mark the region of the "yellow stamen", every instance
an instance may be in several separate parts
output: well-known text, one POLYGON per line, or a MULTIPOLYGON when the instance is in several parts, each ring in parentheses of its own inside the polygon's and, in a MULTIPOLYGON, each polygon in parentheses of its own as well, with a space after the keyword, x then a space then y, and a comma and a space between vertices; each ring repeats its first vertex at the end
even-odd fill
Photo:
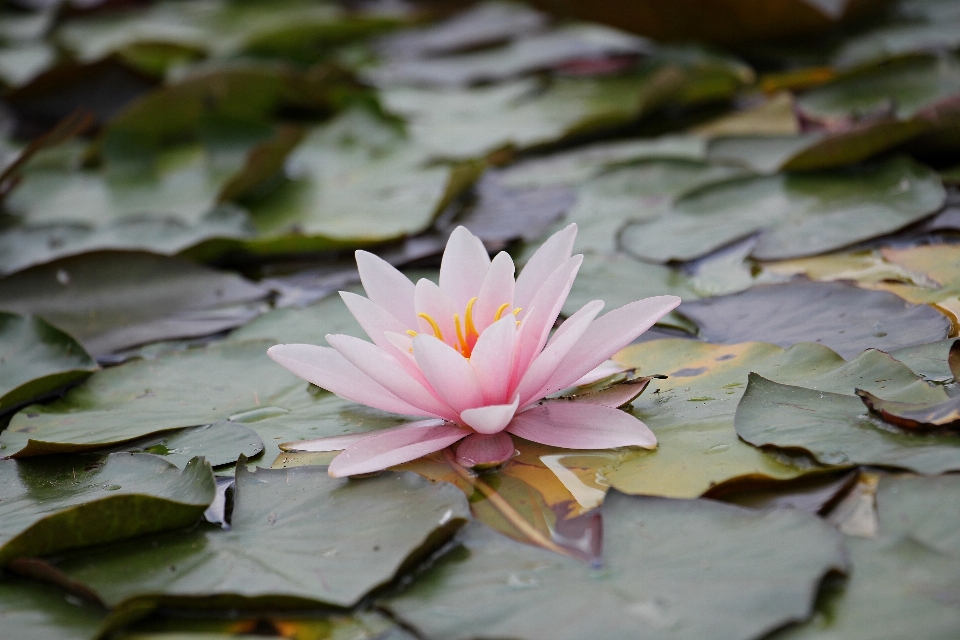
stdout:
POLYGON ((406 333, 412 338, 416 337, 419 334, 415 331, 411 330, 407 330, 406 333))
POLYGON ((510 305, 510 303, 503 303, 497 310, 494 318, 494 322, 495 322, 501 319, 502 314, 510 305))
POLYGON ((479 335, 474 324, 472 316, 473 307, 478 297, 473 297, 468 302, 465 313, 465 332, 468 338, 472 336, 477 336, 479 335))
POLYGON ((418 313, 417 316, 423 319, 430 325, 434 332, 435 337, 443 341, 442 333, 436 321, 426 313, 418 313))
POLYGON ((516 317, 522 310, 522 308, 518 308, 520 307, 513 309, 512 314, 516 317))

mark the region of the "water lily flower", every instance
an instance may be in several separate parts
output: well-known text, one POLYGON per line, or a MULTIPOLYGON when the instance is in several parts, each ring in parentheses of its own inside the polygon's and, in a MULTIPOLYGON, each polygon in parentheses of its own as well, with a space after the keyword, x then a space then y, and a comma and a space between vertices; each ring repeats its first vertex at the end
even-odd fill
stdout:
POLYGON ((461 226, 451 234, 442 258, 438 285, 424 278, 415 284, 388 263, 365 250, 355 252, 365 296, 341 291, 342 299, 373 343, 347 335, 326 335, 330 347, 302 344, 280 344, 268 349, 269 357, 298 376, 341 397, 385 411, 426 419, 383 430, 327 438, 301 443, 294 450, 342 451, 329 466, 330 475, 340 477, 377 471, 433 453, 457 443, 456 460, 466 466, 491 466, 507 461, 515 451, 511 435, 561 448, 602 449, 625 446, 656 447, 656 436, 637 418, 617 408, 633 398, 619 393, 586 395, 582 401, 547 397, 562 390, 597 379, 614 371, 606 361, 680 303, 677 296, 659 296, 636 301, 598 317, 604 302, 590 301, 551 333, 582 262, 582 255, 571 256, 577 229, 573 224, 548 238, 514 280, 514 261, 503 251, 491 260, 481 241, 461 226))

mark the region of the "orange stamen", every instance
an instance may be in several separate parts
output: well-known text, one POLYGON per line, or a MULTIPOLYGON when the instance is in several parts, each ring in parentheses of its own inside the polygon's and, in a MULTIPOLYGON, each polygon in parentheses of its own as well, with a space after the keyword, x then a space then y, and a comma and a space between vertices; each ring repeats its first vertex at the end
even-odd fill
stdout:
POLYGON ((454 314, 455 327, 458 341, 459 343, 459 352, 465 357, 469 357, 471 352, 470 346, 468 344, 461 329, 460 319, 458 314, 454 314))
POLYGON ((472 337, 478 337, 479 333, 476 329, 472 316, 473 307, 477 300, 477 297, 473 297, 468 302, 465 313, 465 332, 468 339, 472 337))

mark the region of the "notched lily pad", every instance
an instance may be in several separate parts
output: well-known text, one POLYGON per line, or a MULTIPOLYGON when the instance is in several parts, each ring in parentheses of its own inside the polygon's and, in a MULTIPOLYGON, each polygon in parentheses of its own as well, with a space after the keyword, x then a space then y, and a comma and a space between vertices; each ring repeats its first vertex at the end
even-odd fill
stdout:
POLYGON ((603 568, 592 568, 582 563, 514 542, 480 525, 470 525, 459 540, 461 545, 442 558, 405 591, 382 602, 398 618, 431 638, 509 637, 530 640, 563 640, 587 637, 599 631, 610 640, 672 637, 680 639, 758 637, 790 621, 805 619, 809 614, 817 584, 827 570, 843 567, 840 535, 818 519, 798 512, 782 511, 762 514, 710 501, 631 497, 611 490, 603 505, 603 568))
POLYGON ((329 605, 349 607, 446 542, 468 517, 467 502, 458 489, 445 483, 431 484, 411 473, 387 473, 362 481, 330 478, 325 469, 313 467, 250 472, 242 465, 237 468, 236 492, 230 531, 206 525, 187 533, 173 533, 69 556, 56 565, 61 573, 93 590, 107 605, 116 607, 133 599, 153 598, 192 608, 215 604, 279 607, 329 605))
POLYGON ((242 456, 253 458, 262 453, 264 449, 263 442, 256 432, 242 424, 228 421, 161 434, 121 445, 112 450, 154 454, 182 469, 194 457, 202 457, 214 468, 234 463, 242 456))
POLYGON ((877 348, 887 351, 936 341, 947 337, 951 329, 949 320, 930 306, 910 304, 887 292, 869 291, 838 282, 814 282, 798 280, 781 284, 760 285, 739 293, 684 303, 678 311, 698 325, 700 337, 711 342, 732 343, 756 340, 787 346, 801 342, 816 342, 832 348, 845 357, 851 357, 868 348, 877 348))
POLYGON ((887 401, 866 391, 858 389, 856 394, 871 412, 879 416, 888 423, 911 430, 935 430, 947 427, 956 429, 960 424, 960 398, 952 398, 944 402, 931 404, 922 404, 903 402, 887 401))
POLYGON ((39 318, 5 313, 0 312, 0 413, 15 406, 41 397, 66 385, 80 380, 98 369, 97 364, 74 338, 39 318))
MULTIPOLYGON (((923 474, 934 474, 960 470, 960 436, 954 435, 908 433, 869 416, 860 399, 854 396, 777 383, 753 373, 736 413, 735 422, 738 435, 747 442, 759 447, 770 447, 781 450, 799 449, 807 452, 822 463, 830 465, 872 465, 905 469, 923 474)), ((915 386, 893 395, 900 398, 921 395, 930 396, 933 387, 915 386)), ((940 389, 941 400, 947 399, 940 389)))
POLYGON ((104 457, 94 456, 61 457, 26 461, 0 460, 0 565, 5 565, 15 558, 47 555, 71 549, 131 538, 139 535, 187 526, 196 522, 213 499, 216 489, 209 465, 200 458, 192 459, 182 471, 155 456, 141 454, 115 453, 104 457))

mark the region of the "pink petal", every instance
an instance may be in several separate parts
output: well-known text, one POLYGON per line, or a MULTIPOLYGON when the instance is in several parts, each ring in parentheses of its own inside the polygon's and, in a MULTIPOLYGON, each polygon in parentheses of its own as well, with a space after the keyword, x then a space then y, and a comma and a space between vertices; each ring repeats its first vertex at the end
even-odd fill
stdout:
POLYGON ((501 252, 495 256, 488 269, 473 309, 472 318, 477 331, 481 333, 493 323, 497 312, 504 304, 509 305, 503 313, 511 313, 514 307, 513 302, 515 284, 514 279, 515 268, 512 258, 505 252, 501 252))
POLYGON ((534 254, 527 262, 517 279, 514 297, 514 305, 525 309, 529 308, 537 292, 556 269, 570 258, 577 232, 577 224, 572 224, 552 235, 534 254))
POLYGON ((272 359, 299 377, 346 399, 386 411, 410 416, 429 416, 426 412, 400 399, 364 374, 335 350, 331 348, 304 344, 284 344, 271 347, 267 352, 272 359))
POLYGON ((626 371, 627 369, 614 361, 608 360, 596 367, 570 386, 581 386, 588 385, 613 375, 626 371))
POLYGON ((518 350, 513 371, 517 377, 512 384, 517 385, 534 358, 543 348, 575 279, 583 259, 582 254, 570 258, 554 271, 539 290, 533 300, 529 313, 522 317, 521 328, 518 337, 518 350))
POLYGON ((461 421, 481 434, 493 434, 501 432, 512 420, 519 405, 519 397, 515 397, 514 401, 510 404, 490 405, 464 410, 460 415, 461 421))
POLYGON ((651 449, 656 447, 656 437, 641 421, 626 412, 601 405, 583 404, 566 400, 547 400, 517 415, 507 428, 508 432, 525 439, 552 446, 575 449, 602 449, 626 446, 636 446, 651 449))
POLYGON ((501 464, 509 460, 515 454, 515 447, 512 439, 509 434, 501 432, 492 435, 472 434, 461 441, 456 450, 456 460, 460 465, 470 468, 474 467, 487 468, 501 464))
POLYGON ((643 392, 650 382, 650 378, 641 378, 633 380, 629 380, 598 390, 562 398, 576 403, 601 405, 613 408, 622 407, 630 403, 643 392))
POLYGON ((397 361, 377 346, 355 337, 343 335, 326 335, 329 344, 358 369, 391 393, 416 407, 420 408, 424 413, 453 421, 457 421, 457 414, 438 399, 428 387, 428 383, 420 375, 420 380, 409 375, 397 361))
POLYGON ((413 339, 414 355, 426 379, 444 403, 459 414, 464 410, 484 405, 483 396, 477 375, 469 361, 448 345, 431 336, 420 335, 413 339))
POLYGON ((548 383, 545 392, 545 396, 568 387, 635 339, 678 305, 681 301, 679 297, 667 295, 649 298, 627 304, 596 319, 577 344, 560 364, 555 374, 548 383))
POLYGON ((450 235, 442 258, 439 277, 439 286, 450 299, 463 317, 463 311, 471 298, 478 296, 487 271, 491 263, 489 256, 482 242, 464 227, 458 226, 450 235))
POLYGON ((517 391, 521 399, 521 405, 526 406, 529 402, 538 400, 543 397, 542 392, 549 379, 554 375, 559 364, 580 339, 605 304, 601 301, 593 301, 585 305, 561 325, 547 344, 543 351, 538 354, 524 374, 517 391))
POLYGON ((346 449, 331 462, 327 473, 334 477, 342 477, 379 471, 395 465, 410 461, 442 449, 471 434, 469 430, 455 425, 444 424, 439 426, 420 428, 409 428, 380 433, 364 439, 346 449))
POLYGON ((471 353, 470 362, 476 372, 483 394, 484 402, 488 404, 499 404, 507 401, 507 397, 511 375, 514 346, 517 334, 516 322, 511 314, 486 329, 480 336, 471 353))
POLYGON ((340 291, 340 295, 348 309, 366 333, 376 345, 391 354, 395 348, 385 337, 386 332, 404 333, 408 329, 414 329, 416 325, 406 326, 398 320, 394 316, 378 305, 365 297, 349 292, 340 291))
MULTIPOLYGON (((454 314, 458 313, 449 297, 434 283, 426 279, 422 279, 417 282, 415 289, 415 309, 418 314, 422 313, 433 319, 437 324, 442 336, 442 341, 451 346, 459 345, 454 322, 454 314)), ((436 337, 434 328, 426 319, 418 317, 417 321, 418 333, 436 337)), ((463 310, 459 311, 462 329, 463 315, 463 310)))
POLYGON ((373 436, 406 429, 432 427, 444 424, 442 420, 431 419, 422 421, 404 424, 384 429, 326 437, 282 444, 278 447, 283 451, 292 452, 318 452, 341 451, 363 440, 373 436))
POLYGON ((409 279, 384 260, 369 252, 358 250, 355 254, 362 285, 370 300, 384 309, 405 325, 412 328, 417 326, 417 320, 414 308, 414 285, 409 279))

